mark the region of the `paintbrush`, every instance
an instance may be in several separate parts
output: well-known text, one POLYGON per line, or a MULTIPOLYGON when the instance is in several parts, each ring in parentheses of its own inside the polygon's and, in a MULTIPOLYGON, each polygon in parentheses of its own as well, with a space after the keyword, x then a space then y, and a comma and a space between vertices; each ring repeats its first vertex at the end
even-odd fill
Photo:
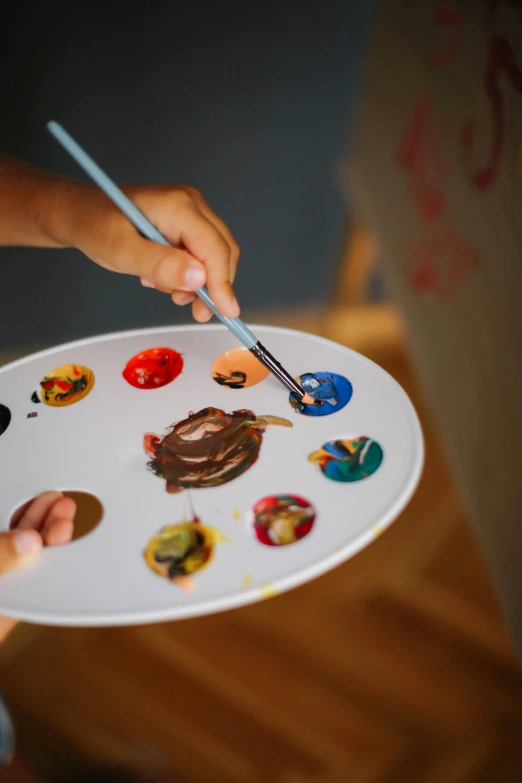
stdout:
MULTIPOLYGON (((169 242, 147 218, 115 184, 65 130, 62 126, 52 120, 47 126, 48 130, 80 166, 126 216, 143 236, 162 245, 170 246, 169 242)), ((303 390, 293 378, 261 343, 243 322, 240 318, 229 318, 219 313, 205 285, 195 292, 220 320, 243 344, 299 401, 305 404, 316 404, 315 400, 303 390)))

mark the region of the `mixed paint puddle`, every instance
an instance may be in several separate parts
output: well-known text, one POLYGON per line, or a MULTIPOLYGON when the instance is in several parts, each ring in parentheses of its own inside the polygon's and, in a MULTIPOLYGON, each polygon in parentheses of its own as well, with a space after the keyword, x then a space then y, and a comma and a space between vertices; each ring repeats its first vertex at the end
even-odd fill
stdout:
MULTIPOLYGON (((151 472, 164 481, 167 492, 173 494, 223 485, 238 478, 250 468, 259 457, 266 431, 273 426, 292 428, 291 420, 273 415, 258 415, 244 407, 227 412, 218 407, 206 407, 169 426, 164 435, 144 434, 143 445, 151 472)), ((144 551, 145 562, 154 573, 183 589, 193 589, 196 583, 194 576, 212 562, 217 544, 225 539, 218 530, 205 524, 193 513, 193 518, 165 526, 150 539, 144 551)), ((311 533, 316 523, 316 512, 310 500, 294 494, 274 494, 262 498, 245 514, 255 539, 260 546, 278 548, 296 544, 311 533)), ((377 471, 383 462, 383 450, 378 442, 366 436, 352 437, 341 436, 327 441, 306 457, 311 470, 318 470, 327 480, 347 484, 367 479, 377 471)), ((296 380, 315 401, 315 405, 305 405, 291 393, 288 400, 295 412, 307 417, 325 417, 342 410, 351 400, 354 388, 349 380, 336 372, 316 371, 301 374, 296 380)), ((149 390, 161 388, 175 381, 183 371, 184 361, 182 354, 169 347, 154 347, 136 354, 128 360, 122 372, 124 380, 135 389, 149 390)), ((65 407, 81 401, 92 391, 95 383, 94 371, 82 365, 68 364, 52 370, 40 382, 31 399, 51 407, 65 407)), ((264 381, 270 373, 250 352, 242 348, 234 348, 220 355, 211 367, 212 378, 221 387, 236 390, 252 387, 264 381)), ((11 423, 11 411, 0 403, 0 436, 11 423)), ((234 508, 234 519, 241 518, 241 513, 234 508)))
POLYGON ((193 575, 207 566, 213 560, 215 544, 225 539, 217 530, 201 523, 196 516, 193 521, 185 521, 162 528, 149 542, 144 553, 145 560, 150 569, 157 574, 186 590, 191 590, 195 588, 193 575))
POLYGON ((257 502, 252 510, 254 531, 258 541, 267 546, 285 546, 295 543, 310 533, 314 524, 316 515, 314 508, 308 501, 298 495, 272 495, 264 498, 257 502))
POLYGON ((153 457, 148 467, 159 477, 165 479, 167 492, 177 493, 187 488, 216 487, 235 479, 251 467, 258 457, 265 429, 271 425, 292 427, 291 421, 273 416, 257 416, 250 410, 238 410, 228 413, 220 409, 208 407, 173 425, 163 439, 149 433, 145 435, 144 444, 145 453, 153 457))
POLYGON ((317 464, 324 475, 334 481, 346 483, 355 482, 370 477, 380 466, 383 459, 383 450, 377 442, 365 436, 349 439, 340 439, 327 442, 319 449, 311 453, 308 458, 310 462, 317 464))

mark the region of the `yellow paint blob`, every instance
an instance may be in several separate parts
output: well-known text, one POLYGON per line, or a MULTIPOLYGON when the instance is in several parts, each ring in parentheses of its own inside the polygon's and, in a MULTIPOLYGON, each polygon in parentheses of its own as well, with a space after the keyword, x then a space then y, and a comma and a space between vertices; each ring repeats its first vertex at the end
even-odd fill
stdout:
POLYGON ((217 358, 211 368, 213 378, 219 385, 234 389, 245 388, 253 386, 261 382, 269 375, 269 371, 264 365, 259 362, 251 352, 246 349, 238 348, 234 348, 224 353, 217 358))
POLYGON ((40 383, 40 388, 37 395, 45 404, 54 407, 62 407, 76 403, 87 396, 94 386, 94 373, 87 367, 75 364, 69 364, 57 368, 48 373, 40 383))

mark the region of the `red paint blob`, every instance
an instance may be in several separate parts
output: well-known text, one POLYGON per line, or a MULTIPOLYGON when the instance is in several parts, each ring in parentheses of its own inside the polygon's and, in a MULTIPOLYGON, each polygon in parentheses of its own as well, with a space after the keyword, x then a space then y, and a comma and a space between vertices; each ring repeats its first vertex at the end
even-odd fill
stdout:
POLYGON ((177 378, 183 369, 183 360, 182 355, 170 348, 161 347, 149 349, 136 355, 129 360, 123 372, 123 376, 127 382, 135 388, 144 389, 154 389, 167 385, 177 378))

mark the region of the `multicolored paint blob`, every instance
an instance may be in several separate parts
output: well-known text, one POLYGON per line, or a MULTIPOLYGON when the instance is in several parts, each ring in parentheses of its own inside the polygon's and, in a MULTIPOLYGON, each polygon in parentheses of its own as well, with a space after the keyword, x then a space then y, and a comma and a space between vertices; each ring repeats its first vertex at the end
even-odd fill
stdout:
POLYGON ((320 404, 308 405, 298 400, 292 392, 289 396, 289 401, 293 408, 300 413, 307 416, 326 416, 341 410, 351 399, 353 391, 352 385, 345 377, 335 373, 319 371, 315 373, 306 373, 299 376, 296 380, 302 388, 306 392, 320 404))
POLYGON ((383 450, 377 442, 364 436, 351 439, 340 439, 327 442, 319 449, 309 455, 309 461, 318 465, 325 476, 332 480, 347 483, 359 481, 372 475, 380 467, 383 457, 383 450))
POLYGON ((214 487, 224 484, 238 477, 252 466, 258 457, 265 428, 270 425, 293 426, 287 419, 271 416, 256 416, 251 410, 238 410, 228 414, 220 409, 208 407, 196 413, 191 412, 187 418, 171 426, 169 433, 162 439, 150 432, 144 436, 144 450, 152 459, 148 466, 158 476, 165 479, 168 493, 177 493, 186 488, 214 487))
POLYGON ((8 407, 0 403, 0 435, 2 435, 7 429, 11 421, 11 413, 8 407))
POLYGON ((78 402, 87 396, 93 388, 95 380, 93 371, 84 366, 75 364, 68 364, 55 369, 46 375, 40 383, 41 388, 33 393, 31 400, 35 403, 43 402, 47 405, 54 407, 63 407, 78 402))
POLYGON ((211 561, 214 555, 215 544, 226 539, 217 530, 201 523, 196 516, 193 521, 186 521, 164 527, 150 540, 145 550, 144 555, 147 565, 158 575, 168 579, 184 589, 191 590, 196 587, 192 575, 207 566, 211 561))
POLYGON ((261 499, 253 508, 253 527, 258 540, 263 544, 269 546, 283 546, 292 544, 309 534, 314 524, 316 515, 313 506, 305 499, 296 495, 272 495, 261 499))
POLYGON ((139 389, 153 389, 162 387, 170 383, 182 373, 184 361, 181 354, 170 348, 161 347, 146 350, 136 355, 129 360, 123 372, 123 376, 130 385, 139 389))
POLYGON ((217 358, 212 366, 212 377, 219 385, 234 389, 239 389, 253 386, 264 380, 269 374, 269 370, 262 364, 258 360, 250 351, 240 348, 234 348, 224 353, 217 358))

